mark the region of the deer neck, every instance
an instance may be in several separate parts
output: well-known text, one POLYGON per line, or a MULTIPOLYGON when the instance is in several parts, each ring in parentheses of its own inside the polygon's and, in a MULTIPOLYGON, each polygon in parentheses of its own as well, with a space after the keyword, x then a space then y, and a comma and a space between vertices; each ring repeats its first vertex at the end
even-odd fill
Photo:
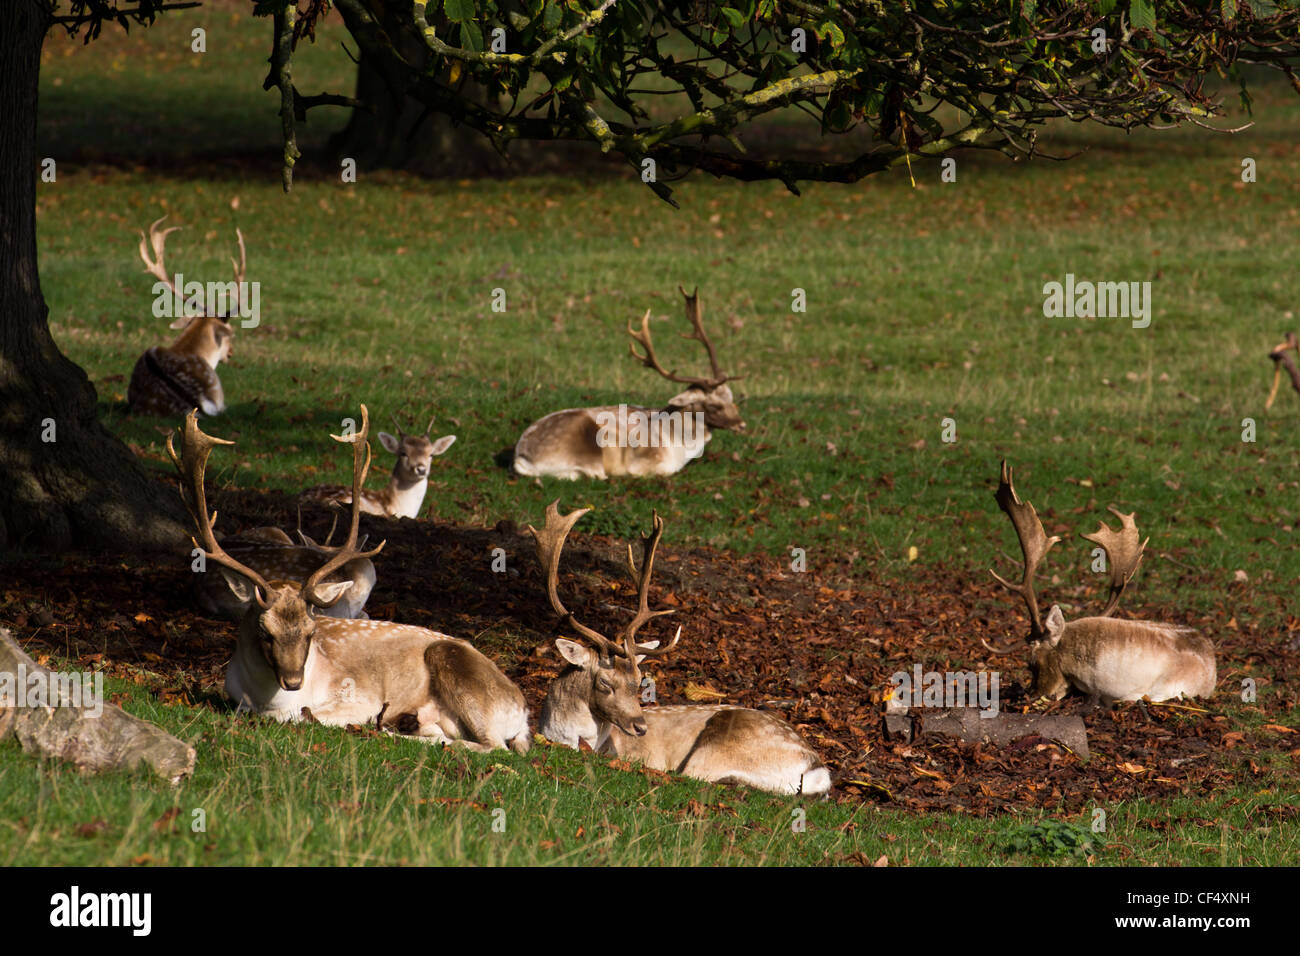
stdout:
POLYGON ((547 739, 577 749, 580 740, 585 740, 596 749, 609 732, 609 724, 599 720, 593 715, 589 703, 593 688, 593 674, 572 665, 551 682, 542 712, 540 731, 547 739))
POLYGON ((702 409, 691 406, 678 406, 668 405, 659 410, 660 414, 677 414, 680 427, 675 428, 675 439, 672 444, 679 447, 692 448, 701 448, 711 440, 711 430, 706 421, 702 409))
POLYGON ((216 369, 222 357, 222 349, 218 343, 213 324, 215 320, 207 317, 198 317, 182 333, 171 347, 172 352, 194 355, 199 358, 212 369, 216 369))
POLYGON ((388 513, 397 516, 418 517, 427 489, 428 477, 418 478, 404 478, 395 470, 388 485, 383 492, 388 513))
POLYGON ((227 669, 225 684, 226 693, 241 708, 263 713, 277 696, 285 693, 278 683, 274 670, 262 654, 254 604, 241 623, 239 635, 233 657, 227 669))

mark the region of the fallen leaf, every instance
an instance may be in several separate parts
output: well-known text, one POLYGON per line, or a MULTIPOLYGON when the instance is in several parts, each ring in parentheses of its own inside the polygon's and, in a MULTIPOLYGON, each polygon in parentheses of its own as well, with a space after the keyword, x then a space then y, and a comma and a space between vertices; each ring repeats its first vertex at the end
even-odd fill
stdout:
POLYGON ((707 685, 701 685, 694 682, 688 681, 684 691, 686 698, 691 701, 714 700, 725 698, 726 694, 707 685))

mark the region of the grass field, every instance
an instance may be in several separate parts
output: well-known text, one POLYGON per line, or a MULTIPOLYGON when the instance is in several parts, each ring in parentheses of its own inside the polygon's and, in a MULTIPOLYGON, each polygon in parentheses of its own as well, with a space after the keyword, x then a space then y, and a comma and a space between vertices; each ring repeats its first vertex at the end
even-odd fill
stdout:
MULTIPOLYGON (((1268 350, 1294 324, 1291 252, 1300 209, 1300 101, 1279 86, 1257 92, 1257 126, 1235 137, 1188 130, 1122 137, 1071 126, 1051 130, 1049 151, 1088 150, 1066 164, 959 155, 957 183, 941 184, 937 163, 894 171, 852 187, 810 186, 800 199, 771 184, 742 185, 695 178, 678 185, 675 212, 627 175, 440 182, 361 170, 357 184, 304 175, 289 197, 279 191, 273 97, 261 90, 268 26, 225 8, 166 16, 156 27, 82 46, 52 37, 43 68, 40 149, 59 161, 57 182, 39 186, 41 277, 57 342, 96 382, 107 423, 164 474, 163 422, 124 416, 125 383, 138 353, 168 337, 135 252, 136 231, 163 214, 188 228, 172 237, 168 265, 192 278, 224 280, 236 225, 248 238, 249 278, 261 282, 262 325, 237 333, 234 361, 221 369, 230 409, 210 430, 239 442, 212 476, 218 485, 291 491, 346 477, 327 433, 365 401, 381 425, 396 410, 459 439, 435 467, 426 513, 459 524, 534 521, 547 501, 596 506, 586 530, 626 536, 660 510, 675 542, 778 555, 800 546, 820 579, 930 584, 947 568, 973 574, 1015 548, 991 495, 1003 456, 1052 531, 1090 531, 1110 503, 1134 511, 1152 544, 1129 609, 1175 608, 1260 635, 1260 654, 1293 660, 1291 592, 1297 573, 1297 396, 1287 391, 1267 414, 1268 350), (717 435, 706 457, 669 482, 536 483, 508 478, 491 460, 534 419, 563 406, 667 399, 672 389, 626 355, 624 324, 652 307, 661 354, 679 368, 702 357, 670 334, 682 320, 677 285, 700 286, 706 320, 742 400, 748 433, 717 435), (1154 312, 1149 329, 1118 319, 1044 318, 1042 285, 1070 274, 1086 280, 1152 281, 1154 312), (208 54, 189 53, 189 30, 208 24, 208 54), (1258 183, 1241 183, 1241 158, 1258 160, 1258 183), (793 289, 806 291, 807 312, 791 311, 793 289), (957 441, 942 441, 943 419, 955 420, 957 441), (493 289, 505 290, 506 312, 492 311, 493 289)), ((1023 816, 926 818, 855 803, 808 806, 808 832, 791 833, 792 801, 615 771, 588 756, 548 748, 526 758, 445 753, 318 728, 273 728, 216 711, 166 705, 127 685, 128 708, 201 745, 198 775, 177 792, 139 780, 85 780, 0 746, 0 863, 860 862, 960 863, 1039 862, 1276 864, 1298 853, 1293 823, 1260 823, 1259 805, 1296 802, 1296 759, 1279 743, 1266 774, 1209 795, 1111 809, 1106 837, 1082 853, 1023 816), (189 831, 193 809, 207 809, 207 833, 189 831), (495 807, 509 819, 505 836, 490 829, 495 807)), ((303 89, 349 86, 336 26, 294 74, 303 89)), ((1088 551, 1076 537, 1052 557, 1058 586, 1087 581, 1088 551)), ((1283 682, 1270 689, 1297 727, 1296 693, 1283 682)), ((307 146, 329 130, 314 114, 307 146)))

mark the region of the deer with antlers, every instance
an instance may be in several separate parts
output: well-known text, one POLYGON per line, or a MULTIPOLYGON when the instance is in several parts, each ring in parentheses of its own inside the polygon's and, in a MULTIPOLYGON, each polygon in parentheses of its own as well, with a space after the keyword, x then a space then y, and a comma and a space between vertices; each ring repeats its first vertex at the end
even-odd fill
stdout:
POLYGON ((591 509, 578 509, 561 516, 557 501, 547 506, 545 527, 540 531, 529 526, 545 576, 548 600, 561 622, 587 641, 587 645, 564 638, 556 639, 555 646, 568 667, 551 682, 543 709, 540 731, 550 740, 575 748, 584 740, 596 751, 642 762, 646 767, 676 772, 711 782, 745 785, 776 793, 825 794, 830 788, 830 775, 820 758, 786 722, 766 712, 728 705, 641 706, 642 661, 667 654, 679 643, 681 627, 666 648, 657 641, 637 643, 636 634, 645 623, 672 610, 649 610, 648 593, 663 522, 656 512, 651 535, 642 537, 640 571, 628 545, 627 567, 637 587, 637 608, 631 620, 612 639, 574 619, 558 595, 558 564, 569 530, 591 509))
MULTIPOLYGON (((456 440, 456 435, 446 435, 434 441, 429 438, 434 419, 430 421, 423 435, 407 435, 399 422, 394 418, 397 436, 381 431, 378 436, 385 449, 396 455, 396 462, 388 486, 379 491, 363 489, 359 493, 362 513, 398 518, 418 518, 426 494, 433 458, 446 452, 456 440)), ((342 486, 327 485, 312 488, 302 493, 302 500, 336 507, 352 504, 353 490, 342 486)))
POLYGON ((701 377, 686 377, 665 370, 656 357, 649 327, 650 310, 643 315, 639 332, 630 323, 627 330, 633 341, 628 347, 635 358, 670 381, 689 386, 660 409, 625 405, 567 409, 549 414, 530 425, 515 444, 512 469, 521 476, 550 476, 568 479, 674 474, 702 455, 714 429, 744 430, 745 425, 727 382, 738 379, 721 372, 715 348, 702 327, 702 312, 697 292, 689 294, 679 287, 685 299, 686 316, 694 331, 682 337, 700 342, 707 352, 712 374, 701 377), (644 349, 644 354, 637 352, 637 343, 644 349))
MULTIPOLYGON (((1063 698, 1073 687, 1096 702, 1149 699, 1157 702, 1180 696, 1195 697, 1212 696, 1216 682, 1215 651, 1210 641, 1191 628, 1164 623, 1114 618, 1120 600, 1143 558, 1146 541, 1141 541, 1134 515, 1110 509, 1121 521, 1118 531, 1101 522, 1098 531, 1080 536, 1104 549, 1110 572, 1109 600, 1100 615, 1066 622, 1059 605, 1053 605, 1043 621, 1034 586, 1034 576, 1045 555, 1061 538, 1047 536, 1032 504, 1020 501, 1012 481, 1012 470, 1004 460, 995 500, 1014 526, 1023 554, 1023 577, 1017 585, 990 571, 998 582, 1023 599, 1030 619, 1029 658, 1034 693, 1054 699, 1063 698)), ((985 647, 996 653, 1010 653, 985 643, 985 647)))
MULTIPOLYGON (((338 549, 329 547, 334 529, 321 545, 299 530, 297 543, 277 527, 252 528, 234 537, 227 537, 222 543, 227 554, 254 570, 273 587, 302 582, 327 558, 338 549)), ((364 607, 376 581, 374 565, 368 557, 358 556, 337 569, 326 580, 326 584, 346 580, 352 583, 335 605, 317 610, 322 615, 347 619, 368 618, 364 607)), ((223 572, 204 572, 196 575, 195 592, 196 601, 204 613, 231 621, 241 620, 252 602, 251 588, 242 589, 243 600, 229 587, 223 572)))
POLYGON ((242 707, 284 721, 311 719, 333 726, 382 722, 387 714, 396 728, 428 742, 456 743, 480 751, 508 747, 523 754, 531 744, 524 696, 495 664, 466 641, 423 628, 376 620, 348 620, 317 615, 318 609, 331 607, 353 586, 352 580, 330 581, 331 575, 355 559, 374 557, 385 545, 363 552, 358 548, 359 494, 370 463, 368 410, 362 405, 362 429, 351 436, 333 436, 337 441, 353 445, 353 502, 348 535, 344 543, 302 581, 273 584, 223 550, 212 529, 217 515, 208 513, 203 480, 207 460, 214 446, 234 444, 202 433, 191 410, 184 423, 183 456, 176 456, 171 435, 166 448, 182 477, 198 536, 193 543, 222 571, 231 590, 251 603, 240 623, 237 646, 226 675, 225 692, 242 707))
POLYGON ((240 295, 245 286, 246 254, 242 232, 236 229, 240 259, 238 263, 231 259, 236 280, 223 286, 224 297, 231 307, 224 315, 207 311, 199 296, 184 297, 167 270, 164 258, 166 237, 181 227, 160 228, 164 217, 150 225, 148 237, 142 232, 138 251, 148 271, 172 296, 174 301, 183 301, 182 314, 169 327, 183 332, 170 346, 152 346, 136 361, 128 387, 128 402, 131 413, 162 416, 181 415, 196 407, 209 417, 219 414, 226 408, 223 388, 216 370, 219 363, 230 356, 234 329, 229 319, 239 311, 240 295))

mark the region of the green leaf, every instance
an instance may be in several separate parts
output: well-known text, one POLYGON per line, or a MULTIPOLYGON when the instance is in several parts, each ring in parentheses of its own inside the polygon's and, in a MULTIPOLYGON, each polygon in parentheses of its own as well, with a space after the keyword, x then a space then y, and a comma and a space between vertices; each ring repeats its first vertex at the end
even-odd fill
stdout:
POLYGON ((1154 31, 1156 27, 1155 12, 1153 0, 1131 0, 1130 11, 1130 20, 1134 30, 1145 29, 1154 31))
POLYGON ((1225 22, 1232 21, 1236 16, 1238 7, 1236 0, 1221 0, 1220 8, 1222 17, 1225 22))
POLYGON ((473 20, 467 20, 460 25, 460 42, 464 48, 481 53, 484 49, 484 39, 481 30, 473 20))
POLYGON ((1118 4, 1118 0, 1098 0, 1098 8, 1100 13, 1104 16, 1108 16, 1114 11, 1118 4))
POLYGON ((563 11, 558 3, 551 2, 547 2, 543 13, 542 24, 544 29, 549 32, 555 31, 559 26, 563 17, 563 11))
POLYGON ((837 24, 827 21, 818 26, 815 30, 818 37, 822 39, 830 42, 832 49, 836 50, 842 47, 845 42, 845 35, 843 31, 837 24))
POLYGON ((745 24, 745 16, 739 11, 729 7, 721 7, 720 12, 724 19, 726 19, 733 30, 742 28, 745 24))
POLYGON ((448 19, 458 23, 471 20, 475 17, 476 12, 473 0, 444 0, 443 10, 448 19))

